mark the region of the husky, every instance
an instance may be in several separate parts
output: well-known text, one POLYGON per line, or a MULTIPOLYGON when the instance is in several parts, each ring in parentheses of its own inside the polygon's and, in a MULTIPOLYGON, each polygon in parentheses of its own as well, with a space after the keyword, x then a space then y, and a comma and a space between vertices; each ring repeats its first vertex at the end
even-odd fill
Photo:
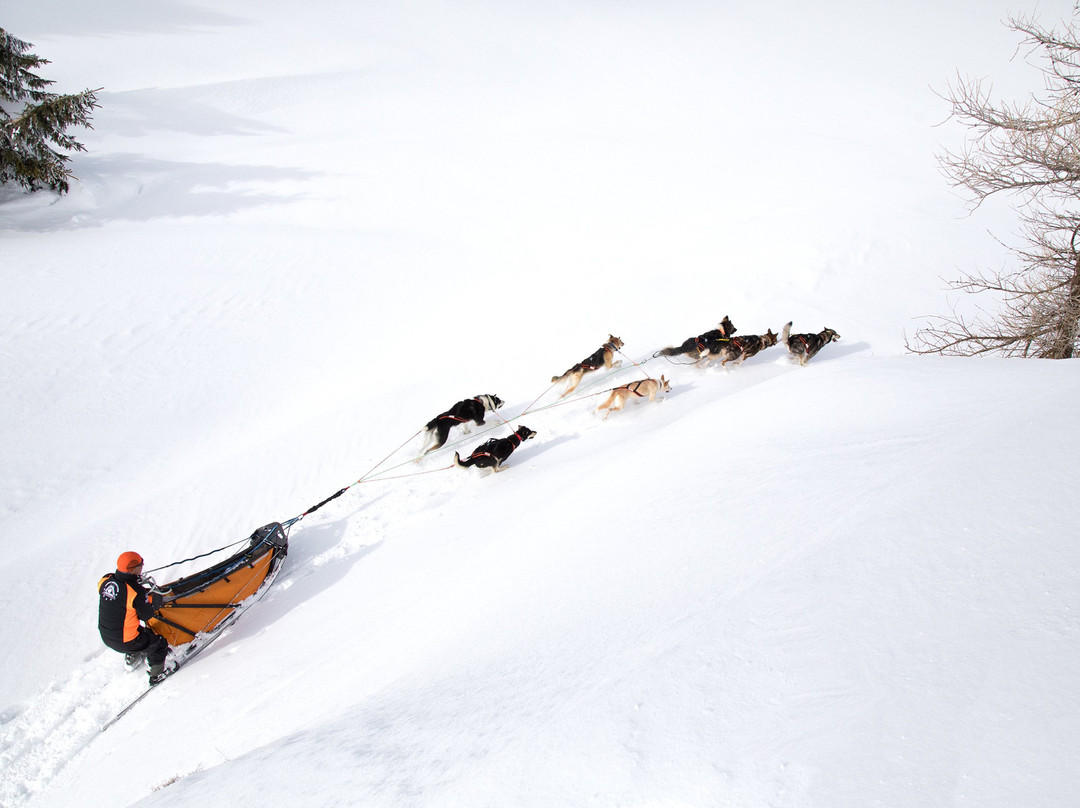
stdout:
POLYGON ((719 324, 718 328, 687 339, 679 347, 668 347, 656 352, 653 357, 686 355, 696 360, 704 358, 711 354, 716 354, 737 330, 726 315, 719 324))
POLYGON ((572 393, 580 383, 584 374, 601 368, 610 369, 620 366, 621 361, 613 361, 615 352, 623 347, 624 342, 619 338, 609 334, 608 341, 590 356, 584 360, 574 365, 561 375, 552 377, 553 384, 567 379, 567 386, 561 397, 572 393))
POLYGON ((637 381, 612 389, 607 399, 597 407, 597 411, 606 410, 604 417, 605 421, 611 412, 621 410, 629 397, 646 398, 650 401, 654 401, 659 393, 665 393, 670 391, 671 385, 662 374, 659 380, 650 378, 637 381))
POLYGON ((456 403, 448 410, 428 422, 424 429, 432 444, 424 451, 424 455, 441 447, 446 443, 450 430, 458 424, 463 424, 466 432, 470 421, 481 427, 485 422, 485 413, 496 410, 506 402, 495 395, 483 394, 456 403))
POLYGON ((516 448, 525 440, 533 438, 537 433, 525 426, 520 426, 508 438, 492 438, 475 448, 467 459, 461 460, 459 453, 454 453, 454 466, 465 468, 475 466, 479 468, 489 468, 496 472, 504 470, 502 465, 516 448))
POLYGON ((809 333, 790 334, 792 322, 788 322, 783 328, 779 340, 786 346, 791 357, 797 359, 802 367, 826 345, 840 339, 840 335, 834 330, 827 328, 817 334, 809 333))
POLYGON ((779 337, 769 329, 765 335, 750 335, 734 337, 721 346, 718 351, 709 358, 720 358, 722 367, 733 360, 736 366, 765 349, 776 345, 779 337))

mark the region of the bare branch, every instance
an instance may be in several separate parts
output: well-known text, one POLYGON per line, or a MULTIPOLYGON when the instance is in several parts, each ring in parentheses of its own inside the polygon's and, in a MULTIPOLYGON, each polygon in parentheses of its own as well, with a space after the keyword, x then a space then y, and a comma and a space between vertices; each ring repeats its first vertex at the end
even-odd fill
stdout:
POLYGON ((950 183, 968 196, 974 211, 990 196, 1004 194, 1016 197, 1025 245, 1007 246, 1015 261, 1013 268, 989 273, 967 272, 949 286, 967 294, 987 294, 997 301, 997 311, 968 320, 954 309, 952 316, 934 316, 907 347, 914 352, 964 355, 997 354, 1071 359, 1077 348, 1080 314, 1080 94, 1080 40, 1073 25, 1063 32, 1045 29, 1031 18, 1011 18, 1009 27, 1024 36, 1023 43, 1039 58, 1047 95, 1020 103, 994 102, 990 88, 980 81, 958 78, 948 91, 951 117, 967 127, 970 136, 961 150, 945 150, 938 159, 950 183))

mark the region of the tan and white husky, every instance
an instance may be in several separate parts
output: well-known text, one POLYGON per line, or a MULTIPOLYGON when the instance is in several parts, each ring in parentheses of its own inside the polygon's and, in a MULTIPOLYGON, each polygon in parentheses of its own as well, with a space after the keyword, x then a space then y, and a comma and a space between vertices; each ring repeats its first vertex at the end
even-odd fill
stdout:
POLYGON ((646 398, 650 401, 654 401, 658 394, 669 392, 671 388, 670 383, 662 375, 659 380, 650 378, 637 381, 612 389, 609 394, 608 398, 597 407, 597 411, 606 409, 604 420, 613 411, 621 410, 629 398, 646 398))

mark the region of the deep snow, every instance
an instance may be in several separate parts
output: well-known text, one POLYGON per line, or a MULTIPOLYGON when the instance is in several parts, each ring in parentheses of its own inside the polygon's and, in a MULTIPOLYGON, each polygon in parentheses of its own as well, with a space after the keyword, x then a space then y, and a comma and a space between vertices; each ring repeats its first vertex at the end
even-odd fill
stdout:
MULTIPOLYGON (((1003 203, 969 216, 935 169, 934 151, 961 138, 937 95, 954 71, 991 75, 1003 94, 1033 86, 1002 19, 1011 8, 994 2, 773 4, 643 3, 292 4, 235 0, 214 4, 45 1, 4 10, 4 29, 33 42, 60 91, 105 86, 70 196, 1 194, 0 218, 5 315, 0 321, 1 591, 0 805, 492 805, 1063 806, 1075 799, 1080 739, 1075 467, 1078 377, 1073 363, 927 359, 902 354, 922 315, 948 310, 941 277, 1006 260, 987 228, 1006 238, 1014 226, 1003 203), (103 735, 98 727, 144 684, 96 639, 94 585, 123 549, 138 549, 154 566, 239 540, 260 524, 292 517, 372 470, 377 473, 295 527, 280 581, 218 644, 103 735), (417 466, 413 433, 454 400, 484 391, 504 397, 503 415, 539 431, 496 476, 445 470, 451 452, 481 441, 480 429, 417 466), (727 313, 744 333, 832 326, 844 336, 801 369, 775 347, 737 368, 703 370, 650 357, 655 350, 712 327, 727 313), (548 381, 612 334, 625 339, 623 366, 559 406, 548 381), (594 394, 647 373, 673 379, 666 399, 599 419, 594 394)), ((1046 23, 1070 14, 1071 2, 1041 4, 1046 23)))

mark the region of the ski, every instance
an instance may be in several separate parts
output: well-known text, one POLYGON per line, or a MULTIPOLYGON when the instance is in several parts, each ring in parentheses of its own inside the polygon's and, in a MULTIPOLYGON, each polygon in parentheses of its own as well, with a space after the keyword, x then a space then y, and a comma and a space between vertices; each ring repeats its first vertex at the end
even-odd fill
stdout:
POLYGON ((151 685, 146 689, 140 695, 130 702, 107 722, 101 726, 100 732, 104 732, 118 721, 147 696, 156 685, 151 685))

